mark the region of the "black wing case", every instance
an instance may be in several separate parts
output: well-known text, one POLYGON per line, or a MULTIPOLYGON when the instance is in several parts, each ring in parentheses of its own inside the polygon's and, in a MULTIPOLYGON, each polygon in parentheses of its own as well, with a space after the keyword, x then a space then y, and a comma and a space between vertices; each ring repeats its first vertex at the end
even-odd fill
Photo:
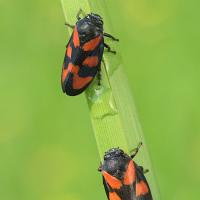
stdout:
POLYGON ((109 198, 109 194, 110 192, 114 192, 118 195, 121 200, 136 200, 135 191, 135 183, 134 183, 131 185, 121 185, 123 186, 119 189, 112 189, 107 183, 104 178, 103 176, 103 182, 105 190, 108 200, 110 200, 109 198))
POLYGON ((80 55, 80 58, 77 63, 80 63, 80 67, 81 65, 78 75, 81 77, 86 77, 90 76, 95 77, 101 65, 102 58, 103 56, 104 46, 103 41, 103 37, 102 39, 99 43, 99 44, 94 50, 87 53, 83 53, 84 56, 82 58, 80 55), (83 64, 84 60, 90 57, 94 57, 92 56, 97 56, 98 58, 98 62, 96 66, 89 67, 89 66, 83 64))
POLYGON ((67 74, 65 80, 62 80, 63 72, 65 70, 68 68, 70 62, 72 62, 72 59, 73 49, 75 49, 73 43, 72 38, 73 40, 73 32, 66 46, 66 52, 64 57, 63 66, 61 78, 61 83, 63 92, 68 94, 68 87, 67 89, 66 85, 69 79, 70 73, 67 74), (71 56, 70 58, 67 54, 68 48, 71 48, 71 56))
POLYGON ((72 48, 72 55, 70 60, 67 56, 64 57, 66 57, 64 61, 66 67, 71 62, 75 65, 79 66, 78 76, 81 78, 93 77, 90 82, 89 82, 83 87, 79 89, 74 89, 73 86, 74 73, 69 73, 67 76, 63 86, 64 86, 64 90, 62 90, 68 94, 68 95, 73 96, 77 95, 83 92, 90 84, 96 75, 98 71, 100 68, 102 58, 104 49, 103 38, 102 39, 99 44, 94 50, 89 52, 85 52, 79 47, 80 48, 75 48, 72 41, 72 37, 69 42, 69 44, 72 48), (88 58, 88 57, 97 56, 98 58, 98 63, 96 66, 90 67, 86 65, 83 65, 84 60, 88 58))
POLYGON ((104 176, 103 179, 103 183, 104 187, 108 200, 109 200, 109 192, 111 192, 111 188, 110 187, 106 182, 104 176))
POLYGON ((137 200, 153 200, 150 188, 148 183, 144 175, 143 171, 143 167, 136 165, 136 170, 137 168, 136 173, 136 185, 142 181, 145 183, 148 189, 148 192, 144 194, 137 197, 137 200))

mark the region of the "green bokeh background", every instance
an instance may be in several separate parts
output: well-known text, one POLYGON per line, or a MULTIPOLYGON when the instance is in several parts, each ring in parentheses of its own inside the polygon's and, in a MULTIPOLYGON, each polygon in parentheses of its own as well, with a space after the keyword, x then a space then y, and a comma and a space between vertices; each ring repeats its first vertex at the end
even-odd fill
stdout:
MULTIPOLYGON (((64 19, 60 1, 35 0, 29 1, 22 0, 16 1, 0 0, 0 7, 0 106, 0 200, 102 200, 106 198, 101 182, 101 178, 96 169, 100 163, 91 125, 85 96, 71 97, 66 96, 62 93, 60 85, 60 76, 65 47, 68 38, 64 25, 64 19)), ((120 47, 125 69, 136 104, 139 116, 149 149, 157 181, 163 200, 179 200, 198 199, 200 194, 199 190, 200 184, 200 88, 200 28, 199 24, 200 16, 199 8, 200 3, 196 1, 166 0, 139 0, 128 0, 124 1, 108 0, 107 5, 114 32, 120 39, 120 47)))

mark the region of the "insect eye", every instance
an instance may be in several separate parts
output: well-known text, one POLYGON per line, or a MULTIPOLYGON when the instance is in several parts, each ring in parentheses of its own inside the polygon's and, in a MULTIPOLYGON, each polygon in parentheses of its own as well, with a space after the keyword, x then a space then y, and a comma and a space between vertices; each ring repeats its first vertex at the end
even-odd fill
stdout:
POLYGON ((89 25, 87 23, 83 23, 80 27, 81 30, 85 30, 88 29, 89 25))
POLYGON ((119 149, 116 153, 117 156, 122 155, 124 154, 123 150, 119 149))
POLYGON ((105 160, 111 157, 110 156, 109 154, 105 155, 104 158, 105 160))

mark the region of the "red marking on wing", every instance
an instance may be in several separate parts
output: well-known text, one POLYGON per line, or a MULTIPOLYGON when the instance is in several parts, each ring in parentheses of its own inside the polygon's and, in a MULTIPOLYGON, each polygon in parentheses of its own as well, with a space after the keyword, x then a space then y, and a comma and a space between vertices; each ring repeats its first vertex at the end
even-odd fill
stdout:
POLYGON ((101 40, 102 36, 99 36, 91 40, 84 44, 82 48, 83 48, 84 51, 91 51, 95 49, 98 45, 101 40))
POLYGON ((64 68, 64 64, 62 70, 62 81, 63 83, 66 78, 69 72, 74 73, 72 74, 77 74, 79 70, 79 66, 75 65, 74 65, 71 63, 70 62, 68 66, 65 70, 64 68))
POLYGON ((78 33, 77 26, 75 26, 73 35, 73 39, 74 47, 76 48, 80 46, 80 42, 78 33))
POLYGON ((69 63, 68 68, 67 68, 69 72, 74 73, 72 74, 77 74, 79 70, 79 66, 77 65, 75 65, 71 63, 69 63))
POLYGON ((140 182, 136 184, 136 197, 139 196, 147 194, 149 191, 147 184, 143 181, 140 181, 140 182))
POLYGON ((116 194, 118 193, 112 192, 110 192, 109 195, 109 200, 121 200, 121 198, 116 194))
POLYGON ((80 89, 87 85, 87 84, 94 78, 90 76, 86 77, 80 77, 78 74, 78 72, 80 68, 78 65, 74 65, 71 63, 70 62, 68 66, 65 70, 64 68, 64 64, 63 66, 62 73, 62 82, 64 82, 68 74, 68 73, 72 73, 73 75, 73 79, 72 83, 73 89, 80 89))
POLYGON ((73 79, 73 89, 80 89, 87 85, 87 84, 94 78, 90 76, 86 77, 81 77, 76 74, 74 74, 73 79))
POLYGON ((89 67, 96 67, 98 64, 98 56, 89 56, 91 57, 87 57, 83 62, 83 65, 85 65, 89 67))
POLYGON ((127 168, 126 172, 124 176, 124 181, 122 182, 126 185, 131 185, 134 181, 135 183, 136 178, 136 174, 134 162, 131 160, 130 161, 127 168))
POLYGON ((104 177, 106 181, 112 188, 113 189, 120 189, 120 188, 122 185, 121 181, 107 173, 108 172, 103 171, 102 174, 104 177))
POLYGON ((63 63, 62 72, 62 81, 63 83, 68 73, 68 70, 66 69, 64 69, 64 65, 63 63))
POLYGON ((71 58, 72 53, 72 49, 70 45, 70 43, 67 48, 66 53, 69 58, 71 58))

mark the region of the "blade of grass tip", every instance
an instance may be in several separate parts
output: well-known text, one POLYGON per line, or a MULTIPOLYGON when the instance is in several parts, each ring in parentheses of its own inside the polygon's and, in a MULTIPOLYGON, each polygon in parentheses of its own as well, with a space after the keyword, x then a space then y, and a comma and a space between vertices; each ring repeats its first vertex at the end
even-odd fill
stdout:
MULTIPOLYGON (((151 171, 146 175, 151 188, 154 199, 158 200, 160 199, 158 190, 153 173, 150 160, 139 121, 137 116, 135 107, 128 84, 126 77, 124 74, 122 63, 119 51, 117 48, 117 43, 106 39, 106 41, 114 50, 118 50, 116 55, 104 51, 103 61, 101 66, 102 70, 101 75, 102 73, 101 87, 97 86, 97 82, 96 79, 86 91, 86 96, 89 106, 91 119, 99 153, 102 161, 104 152, 113 147, 119 147, 129 153, 136 147, 138 143, 142 141, 144 144, 135 160, 140 164, 151 171)), ((76 14, 80 8, 86 13, 94 12, 101 15, 104 20, 104 31, 110 33, 115 36, 110 25, 107 12, 105 0, 61 0, 66 21, 71 24, 76 23, 76 14)))

